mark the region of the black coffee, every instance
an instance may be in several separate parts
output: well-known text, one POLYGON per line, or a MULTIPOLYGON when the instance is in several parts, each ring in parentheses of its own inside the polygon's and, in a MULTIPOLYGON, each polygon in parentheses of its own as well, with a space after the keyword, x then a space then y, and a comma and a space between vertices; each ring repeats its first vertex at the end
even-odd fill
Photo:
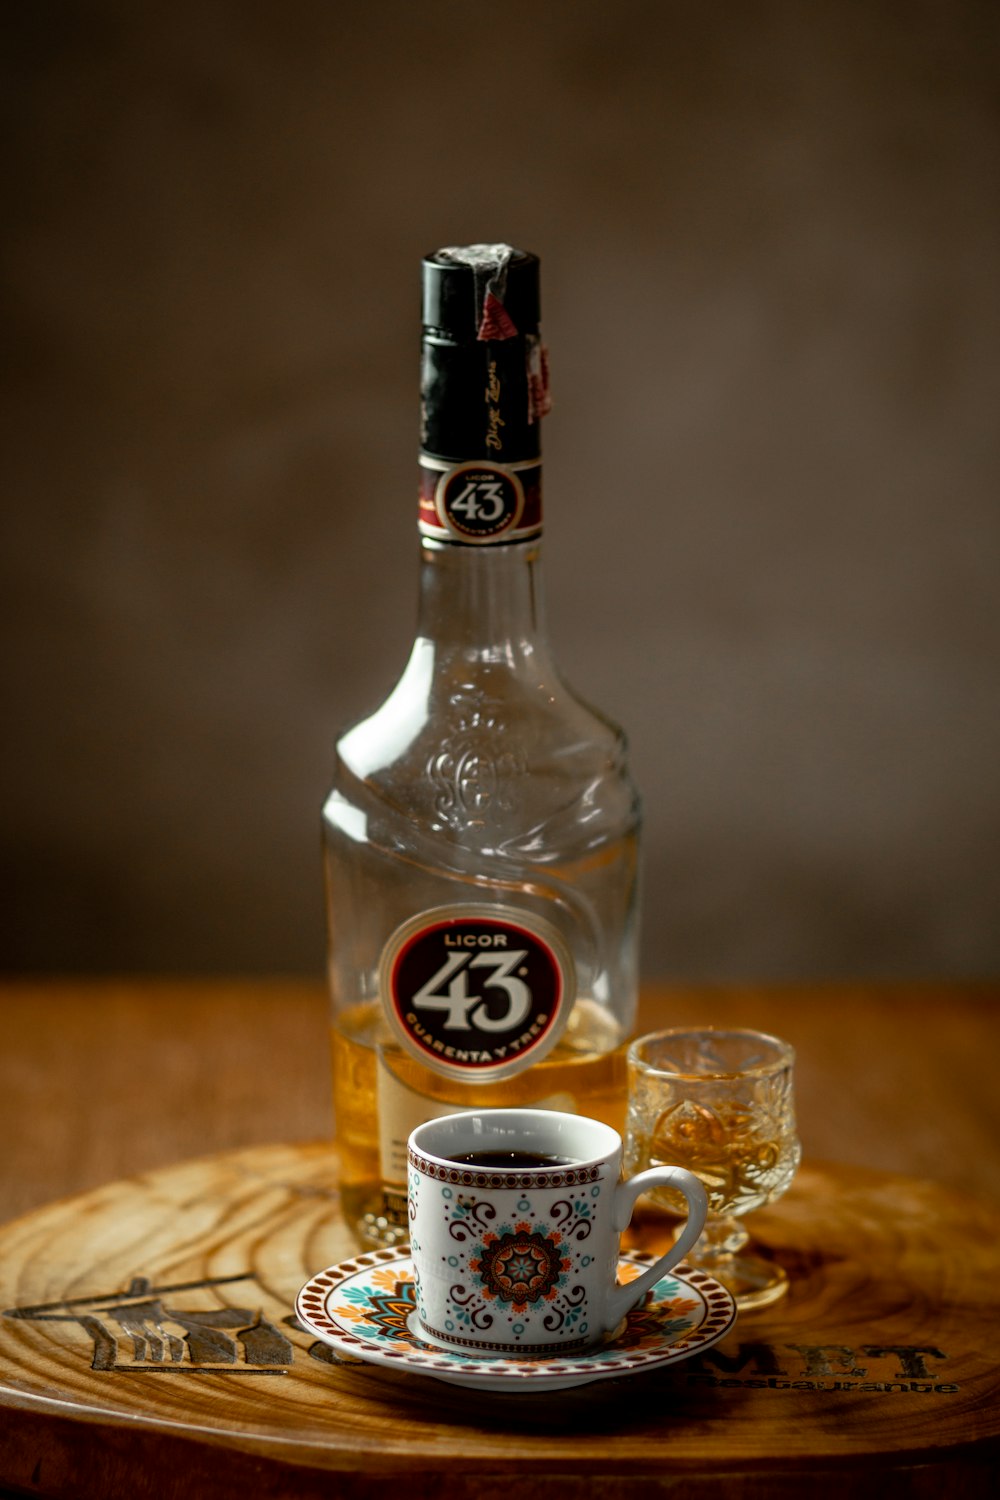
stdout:
POLYGON ((461 1165, 466 1165, 479 1169, 506 1169, 519 1170, 564 1167, 572 1163, 573 1159, 562 1156, 521 1151, 484 1150, 453 1155, 450 1159, 461 1165))

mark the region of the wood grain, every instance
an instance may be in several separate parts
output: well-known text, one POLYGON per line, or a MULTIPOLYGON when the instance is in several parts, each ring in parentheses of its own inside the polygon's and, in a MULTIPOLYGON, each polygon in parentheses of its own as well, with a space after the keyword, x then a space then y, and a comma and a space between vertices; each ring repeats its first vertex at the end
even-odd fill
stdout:
MULTIPOLYGON (((996 1209, 926 1182, 851 1168, 806 1166, 783 1201, 750 1221, 760 1243, 789 1269, 793 1291, 778 1306, 742 1319, 725 1343, 681 1366, 543 1397, 485 1395, 337 1359, 289 1321, 296 1289, 309 1275, 355 1251, 340 1217, 333 1150, 322 1144, 253 1148, 165 1168, 39 1210, 0 1231, 0 1483, 59 1500, 154 1494, 161 1500, 231 1495, 369 1497, 404 1477, 408 1498, 438 1494, 445 1482, 449 1497, 584 1496, 615 1500, 683 1492, 749 1499, 771 1494, 852 1495, 984 1495, 1000 1452, 996 1209)), ((633 1239, 647 1249, 663 1241, 664 1222, 647 1213, 633 1239)))

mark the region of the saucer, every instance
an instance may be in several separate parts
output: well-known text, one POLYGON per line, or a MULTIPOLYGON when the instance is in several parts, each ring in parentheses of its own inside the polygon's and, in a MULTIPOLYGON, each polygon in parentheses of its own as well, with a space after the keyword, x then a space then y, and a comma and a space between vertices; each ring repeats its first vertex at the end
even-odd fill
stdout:
MULTIPOLYGON (((560 1390, 664 1367, 711 1346, 727 1333, 736 1319, 736 1306, 729 1292, 710 1276, 683 1264, 666 1274, 627 1317, 622 1327, 605 1344, 579 1354, 527 1359, 476 1358, 467 1351, 449 1351, 425 1341, 411 1328, 415 1312, 414 1272, 408 1246, 369 1251, 317 1274, 303 1286, 296 1301, 296 1314, 303 1327, 343 1356, 472 1389, 495 1392, 560 1390)), ((617 1277, 622 1284, 637 1277, 656 1258, 635 1251, 620 1258, 617 1277)))

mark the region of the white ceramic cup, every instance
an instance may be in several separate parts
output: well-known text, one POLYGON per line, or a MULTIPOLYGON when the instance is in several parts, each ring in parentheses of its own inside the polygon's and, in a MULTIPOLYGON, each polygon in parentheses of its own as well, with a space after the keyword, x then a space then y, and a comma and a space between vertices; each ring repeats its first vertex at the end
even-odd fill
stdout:
POLYGON ((692 1248, 704 1227, 708 1198, 696 1175, 680 1167, 658 1166, 622 1182, 622 1139, 611 1127, 590 1118, 537 1109, 476 1110, 428 1121, 415 1129, 408 1140, 408 1207, 419 1335, 429 1342, 483 1356, 525 1358, 575 1353, 615 1333, 628 1311, 692 1248), (688 1203, 688 1220, 672 1248, 636 1279, 620 1286, 616 1279, 621 1231, 627 1227, 638 1195, 660 1185, 679 1189, 688 1203), (465 1161, 471 1153, 486 1160, 465 1161))

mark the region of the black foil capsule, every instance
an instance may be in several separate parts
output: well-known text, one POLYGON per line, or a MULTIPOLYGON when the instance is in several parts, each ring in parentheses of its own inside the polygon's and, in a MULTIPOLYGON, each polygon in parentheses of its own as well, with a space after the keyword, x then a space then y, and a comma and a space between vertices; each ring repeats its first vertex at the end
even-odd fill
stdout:
POLYGON ((541 375, 539 264, 537 256, 505 246, 473 246, 438 250, 423 260, 421 400, 421 450, 427 456, 454 463, 483 459, 507 466, 540 458, 541 375))

